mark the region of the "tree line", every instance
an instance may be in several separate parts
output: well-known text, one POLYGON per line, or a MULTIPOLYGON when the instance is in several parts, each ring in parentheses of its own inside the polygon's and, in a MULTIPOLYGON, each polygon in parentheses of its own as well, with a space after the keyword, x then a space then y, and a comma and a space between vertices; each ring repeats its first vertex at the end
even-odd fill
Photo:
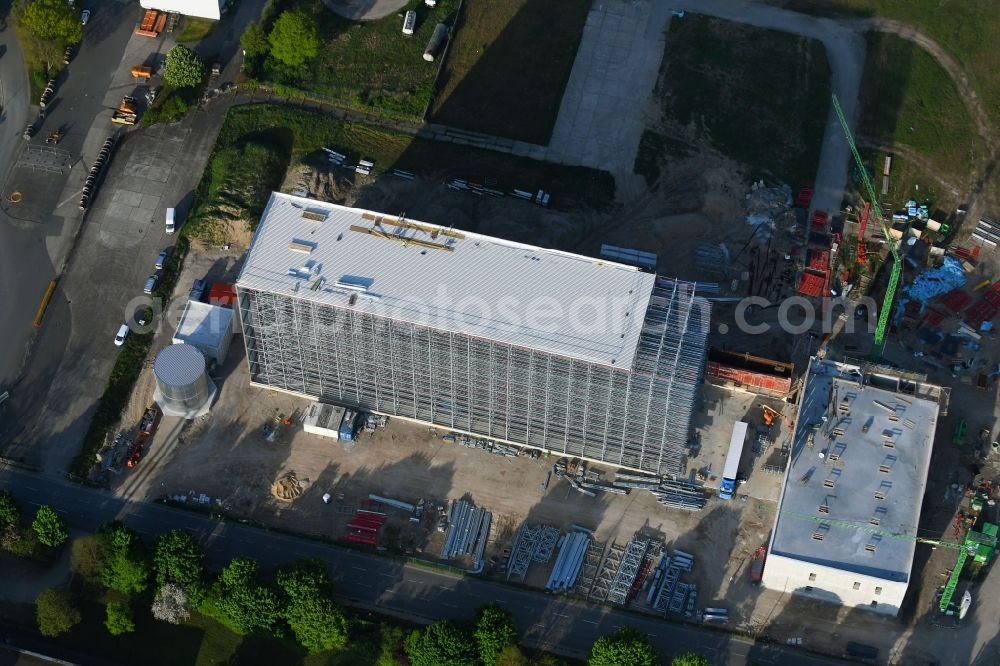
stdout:
MULTIPOLYGON (((105 627, 113 637, 136 631, 136 612, 148 612, 155 620, 182 625, 196 612, 216 620, 237 634, 292 638, 309 654, 345 649, 351 641, 352 619, 334 600, 334 586, 322 561, 315 559, 294 560, 278 568, 271 579, 265 579, 256 560, 236 556, 214 577, 205 567, 203 549, 190 532, 176 529, 162 534, 148 547, 132 528, 117 520, 101 525, 95 534, 79 537, 72 542, 70 564, 77 585, 73 588, 52 588, 41 593, 35 601, 38 630, 45 636, 60 636, 81 622, 80 598, 98 596, 105 599, 105 627)), ((493 602, 478 609, 471 620, 463 622, 444 620, 410 632, 395 647, 398 658, 383 656, 379 664, 407 663, 413 666, 556 666, 565 663, 553 655, 525 650, 511 612, 493 602)), ((9 491, 0 491, 0 527, 6 540, 9 533, 56 550, 70 537, 65 520, 47 505, 39 508, 29 528, 21 526, 21 510, 9 491)), ((588 660, 589 666, 654 666, 664 663, 646 635, 628 626, 594 641, 588 660)), ((690 652, 671 660, 671 666, 707 666, 705 658, 690 652)))

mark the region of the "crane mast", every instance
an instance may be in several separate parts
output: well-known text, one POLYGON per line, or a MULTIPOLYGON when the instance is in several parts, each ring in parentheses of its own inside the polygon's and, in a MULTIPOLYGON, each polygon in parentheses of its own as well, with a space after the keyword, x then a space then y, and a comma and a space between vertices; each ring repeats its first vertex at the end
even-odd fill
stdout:
POLYGON ((897 246, 890 233, 886 217, 882 210, 870 178, 858 151, 853 137, 836 95, 832 95, 833 105, 859 171, 870 203, 881 226, 892 257, 892 265, 888 283, 879 314, 871 356, 875 360, 881 357, 885 344, 885 338, 896 290, 901 276, 902 262, 897 246))

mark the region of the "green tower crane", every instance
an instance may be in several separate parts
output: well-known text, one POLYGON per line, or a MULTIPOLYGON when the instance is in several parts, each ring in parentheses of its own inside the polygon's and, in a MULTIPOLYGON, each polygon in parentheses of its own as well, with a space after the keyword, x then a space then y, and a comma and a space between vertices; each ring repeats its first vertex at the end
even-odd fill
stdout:
POLYGON ((892 258, 892 265, 888 283, 878 319, 871 356, 874 361, 881 357, 885 344, 885 338, 896 290, 901 276, 902 262, 898 249, 890 234, 885 215, 882 210, 870 178, 861 158, 837 97, 833 94, 832 99, 835 110, 849 145, 866 191, 870 203, 881 226, 890 250, 892 258))

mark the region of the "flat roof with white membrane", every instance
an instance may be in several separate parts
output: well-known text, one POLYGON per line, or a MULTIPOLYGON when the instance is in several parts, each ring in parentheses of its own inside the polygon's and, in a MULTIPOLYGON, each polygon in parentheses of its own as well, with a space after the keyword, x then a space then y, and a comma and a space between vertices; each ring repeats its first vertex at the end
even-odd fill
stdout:
POLYGON ((630 369, 656 276, 621 264, 533 246, 280 193, 273 193, 263 214, 237 286, 244 289, 258 290, 491 340, 624 369, 630 369))
POLYGON ((790 461, 772 538, 771 553, 798 560, 893 581, 908 582, 915 548, 920 509, 925 490, 939 406, 939 387, 918 384, 916 394, 883 388, 890 382, 867 378, 863 384, 855 367, 813 360, 806 380, 795 427, 790 461))

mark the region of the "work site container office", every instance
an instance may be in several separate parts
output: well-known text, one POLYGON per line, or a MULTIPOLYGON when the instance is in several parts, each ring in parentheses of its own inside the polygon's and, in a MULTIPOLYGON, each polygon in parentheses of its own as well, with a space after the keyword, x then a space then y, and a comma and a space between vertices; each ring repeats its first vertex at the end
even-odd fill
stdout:
POLYGON ((343 440, 350 441, 354 439, 354 435, 358 418, 358 412, 352 409, 346 409, 341 423, 339 437, 343 440))

